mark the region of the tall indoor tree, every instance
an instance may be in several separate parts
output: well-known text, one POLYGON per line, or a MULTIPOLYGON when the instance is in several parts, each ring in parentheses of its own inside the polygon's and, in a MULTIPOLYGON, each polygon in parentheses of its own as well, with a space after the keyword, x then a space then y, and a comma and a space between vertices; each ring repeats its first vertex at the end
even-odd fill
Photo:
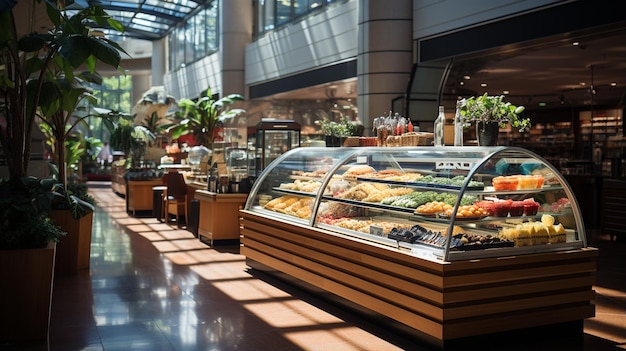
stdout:
POLYGON ((124 30, 123 26, 109 15, 99 6, 90 6, 71 15, 64 8, 63 1, 41 0, 23 0, 19 2, 12 0, 0 0, 0 144, 8 166, 10 178, 20 178, 27 175, 31 151, 32 133, 38 110, 40 106, 47 110, 49 116, 61 116, 65 119, 70 110, 61 98, 64 89, 62 83, 77 84, 86 81, 92 81, 96 75, 96 65, 99 61, 120 69, 121 55, 124 51, 119 45, 102 35, 101 28, 108 28, 120 32, 124 30), (26 34, 21 35, 16 24, 15 6, 28 7, 28 19, 20 18, 20 21, 31 21, 35 13, 45 7, 50 27, 46 32, 34 32, 36 24, 38 29, 43 23, 31 23, 26 34), (86 69, 86 73, 76 73, 81 66, 86 69))

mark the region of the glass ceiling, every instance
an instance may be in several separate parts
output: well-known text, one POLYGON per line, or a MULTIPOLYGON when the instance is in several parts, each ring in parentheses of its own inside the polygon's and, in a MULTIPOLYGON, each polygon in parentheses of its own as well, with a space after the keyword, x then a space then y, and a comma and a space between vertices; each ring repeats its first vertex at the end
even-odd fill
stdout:
MULTIPOLYGON (((109 14, 124 25, 125 29, 125 35, 128 37, 147 40, 154 40, 162 38, 168 31, 168 30, 184 20, 199 7, 213 0, 116 0, 112 1, 108 0, 75 0, 72 5, 68 5, 67 9, 76 9, 99 5, 109 14)), ((112 39, 110 35, 106 35, 112 39)))

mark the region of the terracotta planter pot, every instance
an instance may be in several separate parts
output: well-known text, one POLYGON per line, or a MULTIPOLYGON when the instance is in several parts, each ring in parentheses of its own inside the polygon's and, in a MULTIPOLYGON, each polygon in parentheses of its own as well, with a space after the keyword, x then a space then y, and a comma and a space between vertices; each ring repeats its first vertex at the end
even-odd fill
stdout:
POLYGON ((5 341, 16 342, 25 341, 46 340, 48 336, 52 298, 55 257, 56 243, 52 242, 46 248, 21 250, 0 250, 0 280, 2 284, 0 291, 0 338, 0 344, 5 341))
POLYGON ((50 216, 54 223, 68 234, 61 239, 57 246, 56 262, 55 273, 59 275, 69 275, 76 274, 79 270, 88 269, 90 264, 90 258, 93 217, 93 212, 86 215, 78 219, 74 219, 69 210, 53 210, 50 216))

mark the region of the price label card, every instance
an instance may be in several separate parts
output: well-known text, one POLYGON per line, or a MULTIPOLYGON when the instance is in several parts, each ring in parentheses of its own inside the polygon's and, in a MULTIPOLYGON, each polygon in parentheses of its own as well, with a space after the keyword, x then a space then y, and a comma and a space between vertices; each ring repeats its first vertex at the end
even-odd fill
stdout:
POLYGON ((374 226, 370 226, 370 234, 382 237, 384 233, 383 234, 383 229, 379 227, 374 226))

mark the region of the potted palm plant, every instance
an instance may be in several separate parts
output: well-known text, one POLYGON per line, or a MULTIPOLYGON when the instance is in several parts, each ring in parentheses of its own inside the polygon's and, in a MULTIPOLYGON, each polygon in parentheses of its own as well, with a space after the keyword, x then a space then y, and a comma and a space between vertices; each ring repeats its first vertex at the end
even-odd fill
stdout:
POLYGON ((110 145, 116 150, 122 151, 126 157, 124 166, 128 170, 139 170, 141 161, 146 151, 147 146, 157 137, 145 126, 141 125, 135 125, 130 117, 120 115, 115 123, 115 127, 110 137, 110 145))
POLYGON ((531 125, 530 119, 520 116, 525 109, 525 106, 517 106, 504 101, 504 95, 496 96, 491 96, 486 93, 480 96, 467 98, 460 100, 459 105, 462 118, 465 125, 475 124, 478 141, 480 146, 495 145, 497 141, 498 129, 509 124, 522 132, 527 130, 531 125))
POLYGON ((238 116, 246 111, 242 109, 230 109, 230 106, 236 102, 244 100, 243 96, 239 94, 231 94, 216 100, 213 96, 210 88, 207 88, 201 95, 197 101, 184 98, 178 102, 179 111, 177 111, 175 115, 179 122, 170 125, 168 129, 171 133, 171 138, 174 140, 184 135, 192 134, 196 145, 202 145, 212 150, 214 141, 216 137, 220 125, 223 125, 224 120, 238 116))
POLYGON ((121 58, 119 46, 100 36, 93 36, 93 26, 123 29, 120 24, 112 19, 98 6, 90 7, 71 17, 55 1, 47 0, 0 0, 0 138, 1 156, 6 162, 10 179, 1 181, 3 203, 0 210, 0 280, 7 289, 0 289, 0 341, 45 339, 48 331, 56 243, 63 232, 50 221, 49 213, 55 196, 61 196, 50 183, 59 184, 53 179, 44 180, 28 177, 28 167, 31 156, 31 140, 38 110, 48 87, 58 82, 59 73, 69 81, 73 80, 75 70, 83 65, 91 72, 95 72, 96 61, 101 61, 118 68, 121 58), (47 14, 48 23, 36 23, 38 29, 47 25, 52 29, 36 33, 34 19, 47 14), (18 30, 22 24, 28 23, 31 27, 18 30))

